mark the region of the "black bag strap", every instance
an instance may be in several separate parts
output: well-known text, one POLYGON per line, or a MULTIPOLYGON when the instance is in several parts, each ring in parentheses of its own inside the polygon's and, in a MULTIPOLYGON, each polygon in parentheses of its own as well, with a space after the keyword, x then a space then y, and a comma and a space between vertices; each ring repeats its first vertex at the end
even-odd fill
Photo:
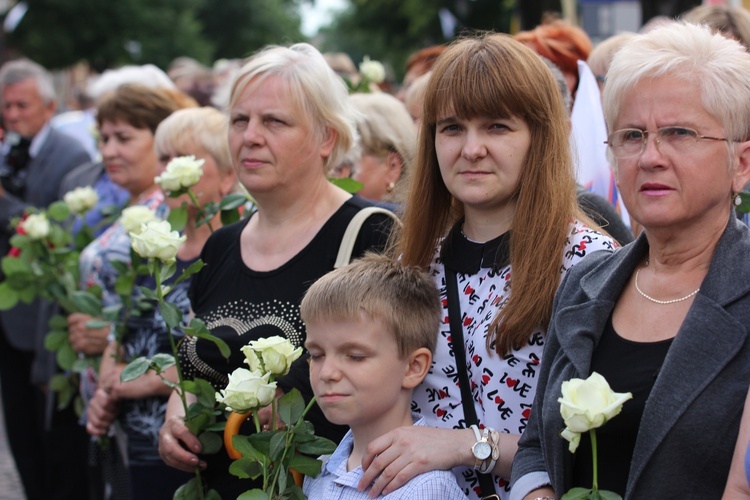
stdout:
MULTIPOLYGON (((460 306, 457 277, 455 271, 445 268, 447 299, 451 336, 454 356, 456 363, 462 400, 462 405, 465 419, 468 425, 478 425, 479 423, 474 404, 466 363, 466 356, 464 344, 462 320, 460 306)), ((498 498, 491 475, 477 472, 482 498, 498 498)))

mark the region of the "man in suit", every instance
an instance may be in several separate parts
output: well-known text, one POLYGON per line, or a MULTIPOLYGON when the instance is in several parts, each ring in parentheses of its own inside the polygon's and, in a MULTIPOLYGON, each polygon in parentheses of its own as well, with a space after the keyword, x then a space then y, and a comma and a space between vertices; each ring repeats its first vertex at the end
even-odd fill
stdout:
MULTIPOLYGON (((55 412, 49 426, 43 426, 45 412, 44 381, 31 381, 31 369, 39 336, 39 303, 20 304, 11 310, 0 313, 0 385, 7 432, 11 449, 29 500, 40 498, 86 498, 85 493, 69 491, 65 483, 77 482, 80 489, 85 492, 85 431, 78 426, 72 408, 65 412, 55 412), (65 450, 65 457, 54 454, 55 448, 65 450), (77 479, 83 470, 84 480, 77 479)), ((11 219, 22 215, 27 206, 46 207, 58 199, 61 180, 72 169, 89 160, 89 156, 81 142, 50 127, 49 122, 56 112, 55 95, 51 77, 46 70, 29 59, 9 61, 0 68, 0 95, 6 136, 0 164, 0 255, 7 255, 10 246, 9 241, 14 232, 10 225, 11 219)))

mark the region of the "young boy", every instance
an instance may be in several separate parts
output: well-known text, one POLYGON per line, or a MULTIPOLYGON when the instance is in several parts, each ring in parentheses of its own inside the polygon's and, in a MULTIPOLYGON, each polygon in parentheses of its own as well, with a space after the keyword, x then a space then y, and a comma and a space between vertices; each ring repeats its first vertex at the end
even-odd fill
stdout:
MULTIPOLYGON (((325 275, 310 287, 301 304, 301 314, 307 329, 306 347, 310 354, 310 372, 311 384, 318 404, 329 421, 350 426, 350 430, 332 455, 325 457, 322 472, 317 478, 305 478, 303 491, 310 499, 368 499, 368 491, 358 491, 357 485, 363 473, 361 462, 364 451, 371 441, 400 426, 424 425, 424 418, 410 412, 413 388, 420 384, 430 368, 441 314, 438 292, 431 278, 418 269, 406 267, 386 257, 369 254, 360 260, 325 275)), ((466 499, 450 471, 431 471, 418 476, 382 499, 466 499)))

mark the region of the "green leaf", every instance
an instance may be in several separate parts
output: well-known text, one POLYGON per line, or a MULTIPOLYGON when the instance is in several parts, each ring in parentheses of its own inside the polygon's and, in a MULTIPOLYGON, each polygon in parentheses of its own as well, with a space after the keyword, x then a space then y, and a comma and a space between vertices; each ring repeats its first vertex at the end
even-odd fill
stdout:
POLYGON ((225 226, 236 222, 240 220, 240 213, 236 208, 231 210, 222 210, 220 214, 220 219, 223 226, 225 226))
POLYGON ((60 347, 56 352, 56 360, 58 365, 64 370, 71 370, 77 358, 77 354, 69 343, 63 343, 60 347))
POLYGON ((337 178, 328 180, 336 186, 351 194, 354 194, 360 191, 364 187, 362 183, 350 178, 337 178))
POLYGON ((258 451, 265 456, 270 456, 270 442, 275 432, 267 432, 263 432, 251 434, 247 438, 254 448, 258 451))
POLYGON ((605 500, 622 500, 622 497, 618 494, 617 493, 605 490, 599 490, 599 494, 602 499, 605 500))
POLYGON ((159 311, 164 319, 166 324, 171 328, 174 329, 179 326, 183 315, 182 311, 175 305, 169 302, 159 302, 158 307, 159 311))
POLYGON ((243 457, 254 460, 262 460, 264 457, 252 444, 247 436, 237 434, 232 437, 232 443, 236 450, 240 452, 243 457))
POLYGON ((288 463, 288 467, 297 471, 307 476, 314 477, 320 473, 322 466, 322 462, 318 459, 302 455, 296 454, 291 457, 288 463))
POLYGON ((201 454, 207 455, 215 454, 223 448, 223 440, 217 433, 213 432, 202 432, 198 437, 202 445, 202 450, 201 454))
POLYGON ((122 297, 130 297, 134 288, 135 281, 135 277, 134 273, 129 271, 119 275, 115 281, 115 292, 122 297))
POLYGON ((100 300, 98 299, 92 294, 86 291, 75 291, 72 295, 72 300, 78 311, 93 316, 100 316, 102 308, 100 300))
POLYGON ((95 330, 106 328, 110 327, 111 323, 102 319, 95 318, 90 320, 85 323, 85 326, 90 329, 95 330))
POLYGON ((245 492, 238 496, 236 500, 269 500, 268 495, 263 491, 259 489, 254 489, 245 492))
POLYGON ((68 333, 65 331, 50 331, 45 337, 44 342, 44 346, 46 350, 53 351, 59 349, 68 339, 68 333))
POLYGON ((304 454, 316 456, 331 454, 336 448, 336 444, 332 441, 317 435, 312 441, 305 442, 297 444, 297 451, 304 454))
POLYGON ((285 448, 286 440, 285 432, 274 432, 271 438, 269 446, 270 452, 270 458, 276 463, 281 457, 285 448))
POLYGON ((187 269, 183 270, 182 274, 173 282, 173 285, 176 285, 192 276, 194 274, 198 273, 205 265, 202 260, 198 259, 198 260, 191 264, 187 269))
POLYGON ((184 203, 181 207, 177 208, 171 210, 167 219, 173 231, 183 231, 188 219, 188 212, 184 203))
POLYGON ((231 353, 230 349, 226 342, 219 338, 209 333, 198 332, 193 335, 197 337, 214 343, 217 347, 224 358, 228 359, 231 353))
POLYGON ((7 281, 3 281, 5 282, 0 283, 0 310, 8 310, 14 307, 18 303, 19 297, 17 292, 10 287, 7 281))
POLYGON ((0 262, 0 266, 2 270, 6 277, 7 276, 17 273, 28 273, 30 269, 27 263, 20 258, 7 256, 2 258, 0 262))
POLYGON ((38 294, 37 290, 32 287, 29 287, 24 289, 17 292, 19 300, 27 304, 32 302, 36 298, 38 294))
POLYGON ((279 416, 287 426, 293 426, 301 418, 305 408, 305 403, 303 398, 298 390, 293 389, 278 399, 278 410, 279 416))
POLYGON ((206 493, 205 500, 222 500, 221 496, 219 494, 216 490, 211 489, 206 493))
POLYGON ((150 361, 145 357, 138 357, 126 366, 121 373, 120 378, 120 382, 131 382, 147 372, 150 366, 150 361))
POLYGON ((170 354, 162 353, 158 353, 151 358, 151 364, 155 365, 159 370, 162 373, 165 369, 175 365, 176 364, 174 356, 170 354))
POLYGON ((48 325, 51 330, 67 330, 68 326, 67 317, 59 314, 56 314, 51 317, 48 322, 48 325))
POLYGON ((745 213, 750 212, 750 193, 746 192, 740 192, 739 195, 742 201, 742 203, 735 209, 740 212, 745 213))
POLYGON ((129 262, 118 260, 113 260, 109 262, 116 272, 118 276, 128 274, 130 266, 129 262))
POLYGON ((255 479, 263 473, 263 469, 261 467, 259 461, 243 457, 238 460, 234 460, 229 467, 229 473, 242 479, 246 479, 250 478, 255 479))
POLYGON ((212 408, 216 403, 216 396, 215 398, 216 390, 208 381, 198 378, 194 379, 194 380, 195 387, 193 392, 202 406, 208 408, 212 408))
POLYGON ((67 206, 64 201, 56 201, 50 205, 47 211, 49 218, 55 221, 60 222, 64 221, 70 216, 70 212, 67 206))
POLYGON ((234 193, 226 196, 219 202, 219 207, 222 211, 227 210, 235 209, 240 207, 244 205, 248 200, 244 194, 240 193, 234 193))
POLYGON ((562 496, 561 500, 588 500, 593 490, 589 489, 580 487, 576 487, 571 489, 562 496))
POLYGON ((154 301, 158 300, 158 297, 155 291, 151 288, 141 286, 139 289, 143 296, 150 300, 154 300, 154 301))
POLYGON ((178 488, 174 493, 173 500, 196 500, 201 498, 200 490, 199 485, 197 478, 193 477, 189 481, 178 488))
POLYGON ((292 483, 284 490, 282 498, 286 500, 306 500, 306 497, 300 487, 293 483, 292 483))

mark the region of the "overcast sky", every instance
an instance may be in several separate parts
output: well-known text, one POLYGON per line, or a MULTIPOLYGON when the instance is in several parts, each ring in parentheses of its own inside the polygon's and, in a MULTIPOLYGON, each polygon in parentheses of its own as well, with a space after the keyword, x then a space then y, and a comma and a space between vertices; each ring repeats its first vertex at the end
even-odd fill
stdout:
POLYGON ((302 32, 309 37, 315 35, 320 27, 328 24, 332 17, 332 12, 344 8, 347 4, 349 0, 314 0, 314 6, 307 2, 302 2, 301 8, 302 22, 302 32))

